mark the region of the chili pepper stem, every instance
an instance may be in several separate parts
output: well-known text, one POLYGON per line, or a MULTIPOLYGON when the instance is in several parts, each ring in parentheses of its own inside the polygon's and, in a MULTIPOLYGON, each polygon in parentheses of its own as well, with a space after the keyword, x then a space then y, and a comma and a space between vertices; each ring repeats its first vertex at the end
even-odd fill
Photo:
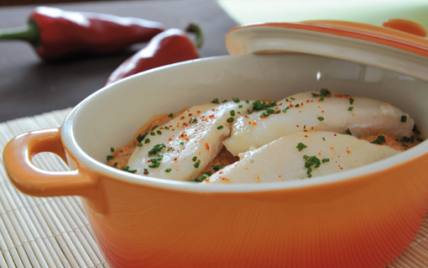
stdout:
POLYGON ((194 43, 195 47, 199 48, 202 46, 203 42, 203 33, 201 29, 198 24, 195 23, 191 23, 187 26, 186 31, 189 32, 195 33, 196 37, 194 43))
POLYGON ((34 46, 37 47, 38 45, 40 36, 38 27, 37 26, 33 21, 29 21, 28 25, 16 28, 8 29, 1 29, 0 32, 0 40, 21 40, 26 41, 30 43, 34 46))

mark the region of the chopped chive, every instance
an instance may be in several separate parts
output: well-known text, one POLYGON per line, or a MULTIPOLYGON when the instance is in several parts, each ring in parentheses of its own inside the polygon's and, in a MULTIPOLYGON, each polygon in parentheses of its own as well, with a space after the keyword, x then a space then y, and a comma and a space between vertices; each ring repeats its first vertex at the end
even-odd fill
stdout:
POLYGON ((252 159, 251 158, 250 163, 254 163, 254 160, 252 159))
POLYGON ((160 151, 164 148, 166 148, 165 144, 163 142, 162 144, 158 144, 154 145, 152 149, 148 151, 148 156, 152 156, 157 154, 161 152, 160 151))
POLYGON ((322 163, 325 163, 330 161, 330 159, 328 158, 324 158, 323 160, 322 158, 322 163))
POLYGON ((348 109, 348 111, 353 111, 353 106, 350 106, 348 109))
POLYGON ((180 142, 180 145, 184 145, 184 142, 180 142))
POLYGON ((201 162, 199 159, 194 165, 195 168, 198 168, 201 162))
POLYGON ((218 126, 217 127, 218 130, 223 129, 223 125, 220 125, 218 126))
POLYGON ((318 97, 319 95, 315 93, 311 93, 313 97, 318 97))
POLYGON ((113 166, 116 167, 118 164, 118 162, 115 162, 113 166))
POLYGON ((123 166, 122 170, 127 171, 128 171, 130 167, 128 166, 124 167, 123 166))
POLYGON ((159 135, 162 135, 162 132, 159 130, 158 130, 155 132, 159 135))
POLYGON ((351 106, 352 104, 353 106, 354 100, 352 97, 349 102, 350 102, 351 106))
POLYGON ((138 135, 137 140, 139 142, 140 142, 147 136, 148 132, 147 132, 143 135, 138 135))
POLYGON ((235 116, 235 111, 233 110, 231 110, 230 113, 231 116, 235 116))
POLYGON ((166 173, 170 173, 172 170, 173 169, 169 168, 165 170, 166 173))
POLYGON ((158 126, 159 125, 155 125, 151 130, 153 130, 157 128, 158 126))
POLYGON ((223 168, 222 165, 217 165, 212 168, 216 171, 217 171, 223 168))
POLYGON ((320 96, 320 101, 323 101, 324 100, 324 96, 320 96))
POLYGON ((249 103, 249 100, 245 100, 246 103, 249 103))
POLYGON ((352 135, 352 134, 349 128, 346 130, 346 134, 351 135, 352 135))
POLYGON ((291 97, 290 98, 291 100, 295 100, 295 98, 291 97))
POLYGON ((238 105, 238 108, 241 108, 239 109, 243 108, 243 105, 238 105))
POLYGON ((194 117, 192 117, 189 122, 191 124, 197 123, 197 119, 194 117))
POLYGON ((228 101, 226 100, 221 101, 224 103, 228 101))
POLYGON ((316 118, 320 121, 323 121, 324 119, 324 117, 320 117, 322 116, 316 118))
POLYGON ((147 139, 143 142, 146 144, 150 143, 150 139, 147 139))
POLYGON ((173 113, 171 113, 167 116, 170 117, 172 118, 173 117, 173 113))
POLYGON ((381 135, 382 136, 378 136, 376 140, 370 143, 375 144, 381 144, 386 142, 385 139, 385 137, 381 135))
POLYGON ((167 126, 163 127, 167 130, 169 130, 169 127, 167 126))
POLYGON ((151 132, 150 134, 151 136, 155 136, 156 135, 155 132, 151 132))
POLYGON ((230 123, 234 121, 234 118, 231 117, 227 119, 227 122, 230 123))
POLYGON ((405 123, 407 120, 407 116, 403 115, 401 117, 401 122, 405 123))
POLYGON ((114 158, 112 155, 108 155, 107 157, 107 161, 108 161, 114 158))
POLYGON ((238 98, 233 98, 233 100, 235 103, 239 103, 240 101, 240 99, 238 98))
POLYGON ((141 142, 137 144, 138 147, 142 147, 143 145, 141 142))
POLYGON ((300 151, 303 150, 303 149, 308 147, 304 144, 300 142, 301 143, 297 143, 299 144, 295 147, 300 151))
POLYGON ((167 152, 171 151, 172 149, 172 147, 169 147, 167 150, 167 152))
POLYGON ((194 156, 192 159, 193 163, 194 162, 197 160, 197 156, 194 156))
POLYGON ((217 104, 219 104, 219 101, 217 97, 216 99, 212 100, 212 103, 217 104))
POLYGON ((110 149, 111 152, 114 152, 114 148, 112 146, 110 149))
POLYGON ((298 104, 296 104, 295 107, 297 108, 301 105, 298 104))

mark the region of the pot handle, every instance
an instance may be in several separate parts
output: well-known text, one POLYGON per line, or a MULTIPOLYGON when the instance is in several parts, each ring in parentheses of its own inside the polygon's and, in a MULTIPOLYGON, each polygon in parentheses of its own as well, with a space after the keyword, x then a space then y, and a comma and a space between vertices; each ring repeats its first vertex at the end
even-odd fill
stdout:
POLYGON ((60 130, 56 128, 52 129, 40 130, 22 134, 9 141, 4 150, 3 155, 3 160, 6 171, 11 181, 17 189, 26 194, 41 197, 47 197, 69 195, 78 195, 92 199, 96 196, 97 180, 88 173, 80 169, 62 172, 54 172, 42 170, 33 164, 32 158, 35 154, 43 152, 50 152, 58 155, 67 163, 65 152, 61 140, 60 130))

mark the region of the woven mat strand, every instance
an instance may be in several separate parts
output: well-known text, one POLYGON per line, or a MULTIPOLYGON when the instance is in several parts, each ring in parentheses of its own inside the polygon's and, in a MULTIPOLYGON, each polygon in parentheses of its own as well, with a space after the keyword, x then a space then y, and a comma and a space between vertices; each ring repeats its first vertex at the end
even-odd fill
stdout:
MULTIPOLYGON (((48 113, 42 115, 14 120, 0 124, 0 257, 0 267, 108 267, 95 241, 79 197, 39 198, 33 198, 22 194, 16 190, 8 180, 4 170, 2 159, 3 148, 10 139, 19 134, 29 131, 60 126, 63 120, 71 109, 67 109, 48 113)), ((387 267, 402 268, 428 267, 428 218, 426 218, 414 241, 403 254, 387 267)), ((33 158, 34 164, 43 169, 51 171, 63 171, 69 169, 59 157, 49 153, 42 153, 33 158)))

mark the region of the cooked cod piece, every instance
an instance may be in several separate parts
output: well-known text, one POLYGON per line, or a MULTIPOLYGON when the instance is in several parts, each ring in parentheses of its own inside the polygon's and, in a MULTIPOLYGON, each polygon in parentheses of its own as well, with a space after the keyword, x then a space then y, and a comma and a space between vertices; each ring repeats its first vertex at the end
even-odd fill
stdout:
POLYGON ((129 170, 142 175, 148 175, 153 177, 174 180, 189 181, 198 175, 206 166, 209 162, 213 160, 222 148, 224 139, 228 137, 233 120, 241 114, 246 114, 248 109, 252 108, 252 104, 237 100, 238 102, 229 102, 217 105, 212 103, 192 107, 165 125, 153 128, 141 141, 140 146, 136 148, 128 162, 129 170))
POLYGON ((240 154, 240 160, 234 164, 230 165, 210 176, 204 183, 252 183, 282 181, 288 181, 322 176, 347 170, 366 165, 400 153, 401 152, 387 146, 371 143, 365 140, 361 140, 351 135, 320 131, 312 132, 301 132, 288 135, 280 138, 259 148, 240 154))
POLYGON ((321 91, 306 92, 297 94, 279 101, 275 107, 271 107, 267 110, 258 111, 246 116, 239 117, 233 125, 231 137, 223 141, 226 147, 234 156, 247 151, 252 147, 258 148, 283 136, 298 132, 320 130, 336 132, 341 134, 350 133, 355 136, 377 135, 381 133, 395 137, 411 136, 414 120, 406 113, 388 103, 361 97, 354 97, 322 89, 321 91))

